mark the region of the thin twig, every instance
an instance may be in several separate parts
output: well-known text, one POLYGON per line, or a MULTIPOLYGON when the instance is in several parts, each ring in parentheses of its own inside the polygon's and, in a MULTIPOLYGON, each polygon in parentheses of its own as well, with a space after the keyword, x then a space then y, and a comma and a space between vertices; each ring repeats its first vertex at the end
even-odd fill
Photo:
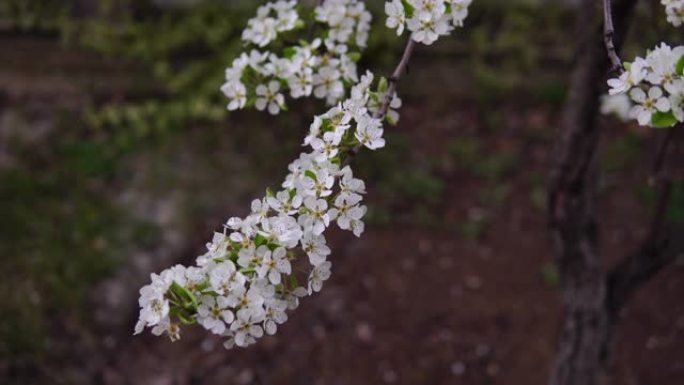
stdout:
MULTIPOLYGON (((388 87, 382 103, 372 117, 380 120, 384 119, 389 109, 391 102, 395 95, 398 82, 404 72, 407 72, 409 62, 416 44, 414 40, 410 36, 406 45, 401 59, 389 79, 388 83, 388 87)), ((350 150, 343 164, 348 165, 360 150, 363 144, 358 143, 350 150)))
POLYGON ((612 5, 611 0, 603 0, 604 20, 604 41, 608 56, 612 64, 611 72, 615 71, 621 73, 624 71, 622 63, 616 51, 614 40, 615 31, 614 30, 612 14, 612 5))

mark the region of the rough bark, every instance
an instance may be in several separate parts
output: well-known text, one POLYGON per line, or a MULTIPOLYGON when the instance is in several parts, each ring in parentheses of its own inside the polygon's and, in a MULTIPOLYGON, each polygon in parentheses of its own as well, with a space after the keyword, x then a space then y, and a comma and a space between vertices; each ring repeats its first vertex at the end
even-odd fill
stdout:
MULTIPOLYGON (((559 140, 556 146, 554 163, 549 184, 549 220, 555 246, 555 254, 561 277, 564 313, 561 336, 559 341, 550 381, 550 385, 593 385, 599 383, 603 370, 610 334, 609 330, 611 321, 606 308, 607 298, 606 275, 599 249, 595 206, 596 166, 595 154, 600 135, 596 120, 602 81, 609 67, 609 62, 603 42, 604 34, 598 23, 598 1, 585 0, 579 11, 578 26, 579 46, 566 103, 561 119, 559 140)), ((614 3, 613 14, 616 27, 615 44, 618 48, 628 19, 636 0, 621 0, 614 3)))

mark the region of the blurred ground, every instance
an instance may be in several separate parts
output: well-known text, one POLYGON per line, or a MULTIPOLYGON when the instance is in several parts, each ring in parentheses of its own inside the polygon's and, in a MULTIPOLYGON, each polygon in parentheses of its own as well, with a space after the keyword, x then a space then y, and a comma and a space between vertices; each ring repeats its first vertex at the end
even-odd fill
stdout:
MULTIPOLYGON (((558 281, 545 224, 544 191, 549 152, 571 62, 571 31, 558 26, 572 25, 572 9, 540 8, 534 5, 493 6, 491 1, 474 10, 470 27, 437 46, 420 49, 400 90, 405 102, 399 126, 388 130, 388 147, 379 153, 361 155, 355 164, 368 183, 369 218, 363 238, 333 233, 333 276, 321 293, 305 301, 273 338, 269 336, 251 349, 227 352, 202 330, 187 331, 178 343, 146 335, 132 338, 138 290, 150 273, 177 262, 190 262, 226 217, 245 214, 249 201, 280 181, 286 164, 295 156, 311 115, 323 107, 313 102, 299 103, 277 119, 250 112, 225 115, 218 90, 224 66, 239 48, 234 38, 248 9, 212 6, 162 12, 139 4, 130 20, 116 13, 121 30, 112 31, 110 21, 85 20, 53 25, 27 21, 26 28, 0 22, 0 270, 0 315, 0 383, 15 384, 503 384, 545 384, 559 321, 558 281)), ((679 384, 684 373, 684 277, 681 263, 667 269, 642 289, 630 304, 618 332, 610 374, 615 384, 679 384)), ((655 141, 648 132, 607 119, 603 121, 601 210, 602 246, 610 264, 635 247, 645 235, 653 194, 646 182, 655 141)), ((364 66, 387 70, 399 54, 399 41, 383 33, 374 36, 364 66)), ((635 45, 648 46, 657 26, 634 37, 635 45)), ((681 220, 682 185, 678 187, 672 219, 681 220)))

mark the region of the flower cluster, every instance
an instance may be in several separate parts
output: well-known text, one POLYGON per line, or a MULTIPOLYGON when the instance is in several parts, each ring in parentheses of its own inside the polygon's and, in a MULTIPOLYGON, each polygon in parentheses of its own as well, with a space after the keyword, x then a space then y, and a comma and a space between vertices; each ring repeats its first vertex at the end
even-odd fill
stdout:
POLYGON ((468 14, 468 8, 473 0, 393 0, 385 3, 385 11, 387 15, 386 27, 397 30, 397 35, 401 35, 405 29, 409 30, 414 41, 428 45, 432 44, 441 36, 449 35, 455 27, 462 27, 468 14))
POLYGON ((684 22, 684 0, 661 0, 661 2, 665 7, 667 19, 671 24, 677 27, 681 26, 684 22))
POLYGON ((637 57, 634 61, 625 65, 626 70, 617 78, 608 79, 609 95, 613 96, 622 95, 629 95, 629 99, 622 97, 618 98, 604 99, 602 110, 610 112, 621 111, 624 116, 627 102, 632 105, 629 109, 629 117, 637 120, 640 125, 649 125, 655 127, 668 127, 680 122, 684 122, 684 45, 672 48, 663 43, 647 54, 646 58, 637 57))
MULTIPOLYGON (((371 16, 361 0, 325 0, 314 9, 316 25, 311 28, 321 28, 324 39, 316 38, 311 41, 301 40, 295 45, 290 45, 274 51, 262 51, 255 49, 238 57, 226 71, 226 80, 221 89, 229 100, 227 107, 230 111, 252 106, 259 110, 265 110, 274 115, 286 108, 285 94, 296 99, 313 95, 317 98, 326 100, 327 104, 332 106, 344 98, 348 87, 358 81, 356 62, 367 42, 371 16)), ((305 23, 299 19, 295 1, 279 1, 259 7, 257 18, 250 19, 243 35, 244 41, 262 48, 276 41, 279 33, 303 27, 305 23)))
POLYGON ((224 232, 216 233, 207 246, 207 252, 196 259, 196 265, 191 267, 175 266, 151 277, 151 283, 140 290, 140 316, 135 328, 136 334, 151 326, 154 335, 166 333, 173 340, 180 338, 180 324, 198 324, 210 331, 227 339, 224 346, 248 346, 265 334, 275 334, 278 326, 287 320, 287 311, 297 307, 300 298, 321 290, 324 282, 330 277, 331 262, 327 259, 332 250, 326 245, 325 231, 332 223, 359 236, 363 233, 366 207, 361 204, 365 188, 364 182, 354 176, 345 159, 352 149, 362 146, 373 150, 384 147, 382 120, 383 112, 374 107, 387 92, 387 82, 381 78, 376 91, 370 91, 374 76, 368 71, 351 90, 351 97, 315 117, 303 144, 308 149, 289 165, 289 172, 278 192, 267 191, 266 197, 252 201, 250 214, 243 218, 232 218, 227 221, 224 232), (299 283, 295 267, 305 269, 306 284, 299 283))
POLYGON ((268 3, 258 8, 256 17, 248 21, 248 25, 243 32, 241 40, 263 47, 267 45, 277 38, 278 33, 290 31, 296 28, 300 22, 298 14, 295 9, 296 1, 278 1, 274 3, 268 3))

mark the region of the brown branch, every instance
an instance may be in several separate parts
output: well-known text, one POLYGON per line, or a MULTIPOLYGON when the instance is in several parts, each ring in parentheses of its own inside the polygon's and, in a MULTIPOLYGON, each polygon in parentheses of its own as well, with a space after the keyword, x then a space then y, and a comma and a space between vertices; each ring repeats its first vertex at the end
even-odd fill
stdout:
POLYGON ((604 42, 609 59, 612 64, 610 71, 624 72, 624 69, 622 63, 616 51, 616 48, 614 42, 614 36, 615 32, 613 23, 612 8, 612 4, 611 0, 603 0, 604 28, 604 42))
POLYGON ((610 315, 611 323, 616 322, 619 313, 634 292, 643 284, 684 253, 684 237, 680 236, 684 233, 684 226, 679 225, 662 230, 654 237, 649 237, 638 251, 626 257, 609 272, 607 279, 607 307, 610 315))
MULTIPOLYGON (((392 100, 396 92, 398 82, 404 72, 407 72, 409 62, 416 44, 410 36, 409 38, 400 61, 395 68, 388 81, 388 88, 384 97, 383 101, 376 112, 374 113, 373 118, 382 120, 387 113, 392 100)), ((363 145, 359 143, 350 149, 343 163, 344 165, 348 165, 358 153, 363 145)))
POLYGON ((648 236, 638 251, 626 257, 616 266, 612 269, 607 278, 608 292, 607 304, 613 323, 624 305, 640 285, 656 274, 663 268, 676 259, 679 254, 684 253, 684 238, 680 236, 684 231, 682 227, 666 227, 667 208, 669 207, 672 184, 671 176, 666 167, 666 162, 669 148, 677 131, 682 129, 681 125, 670 127, 661 140, 655 158, 653 169, 653 178, 658 196, 648 236))

